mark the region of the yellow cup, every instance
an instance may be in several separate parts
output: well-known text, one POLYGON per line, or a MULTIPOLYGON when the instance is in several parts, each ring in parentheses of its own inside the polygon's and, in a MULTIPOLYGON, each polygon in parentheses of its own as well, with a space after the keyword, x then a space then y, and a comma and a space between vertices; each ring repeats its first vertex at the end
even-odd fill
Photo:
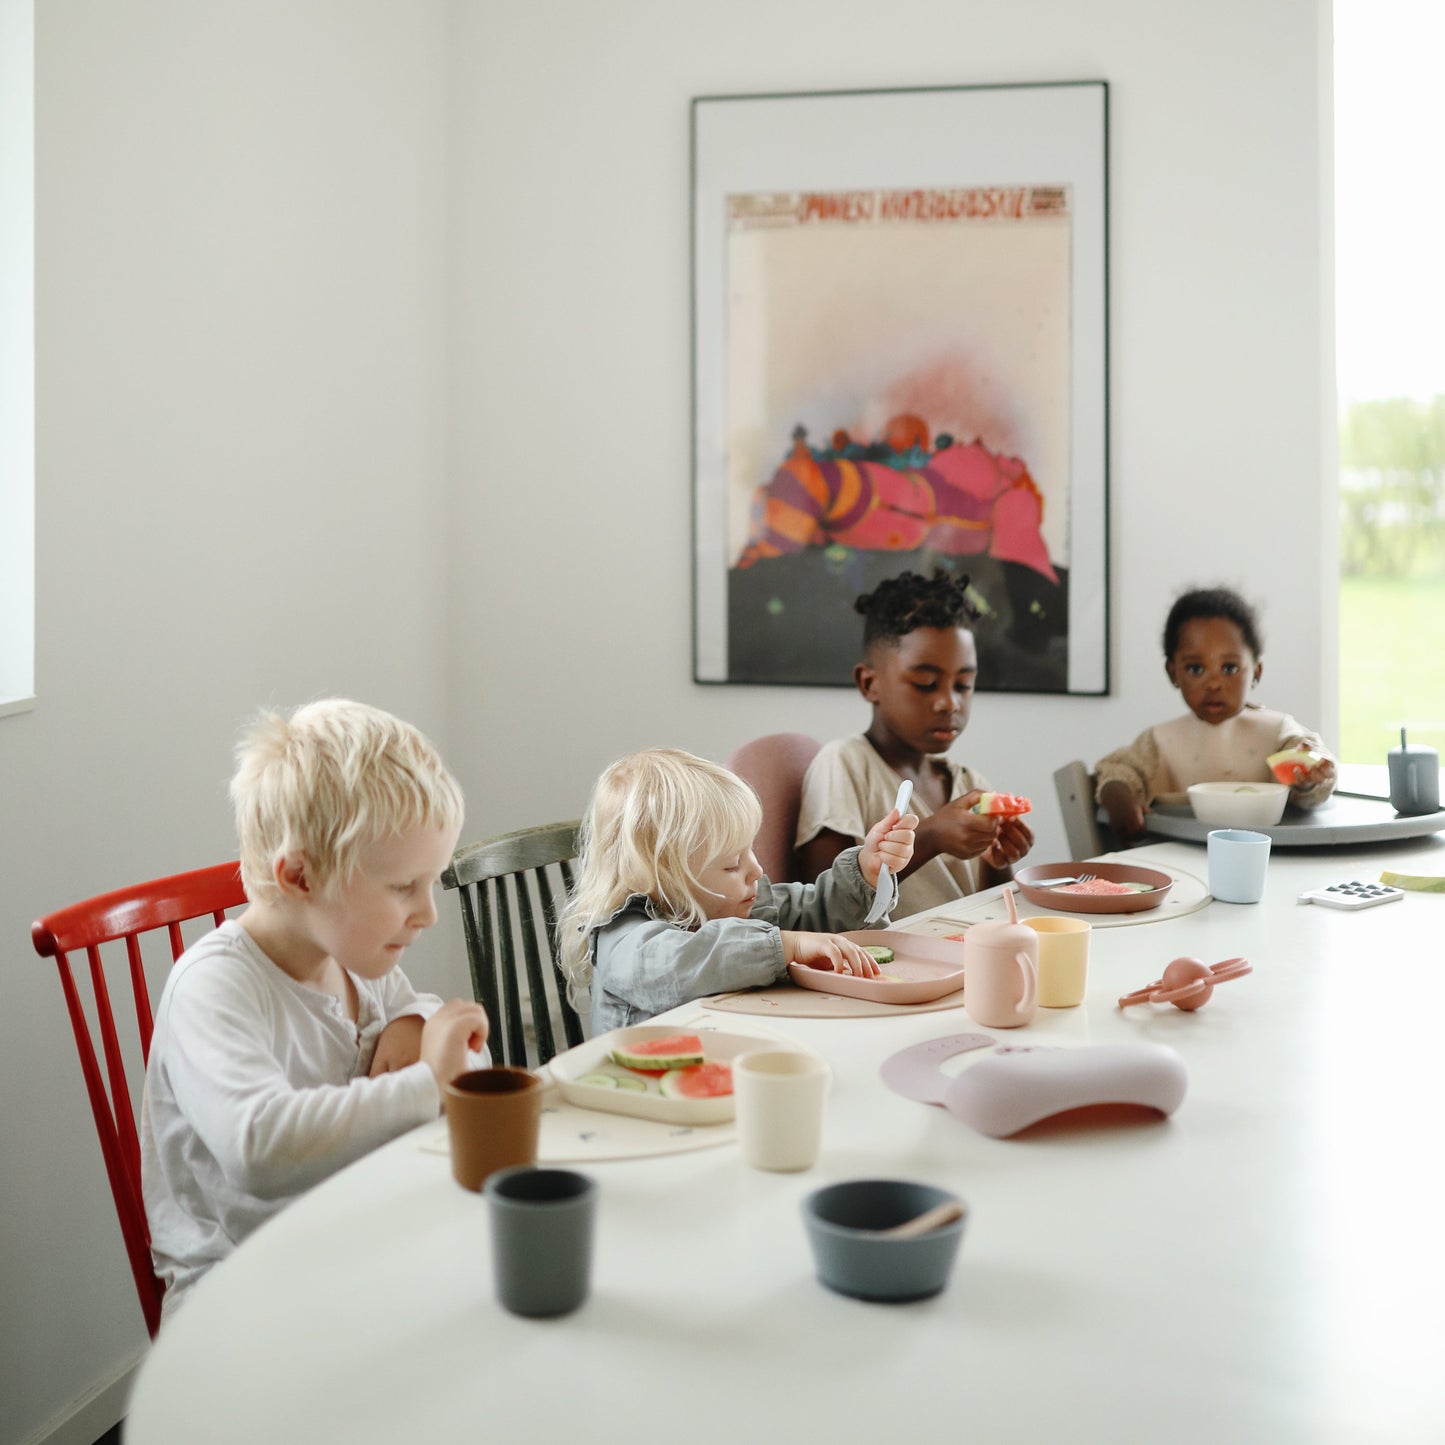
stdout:
POLYGON ((1038 984, 1038 1002, 1041 1007, 1056 1008, 1074 1007, 1082 1002, 1085 994, 1091 925, 1084 920, 1050 916, 1034 916, 1020 921, 1039 934, 1038 984))

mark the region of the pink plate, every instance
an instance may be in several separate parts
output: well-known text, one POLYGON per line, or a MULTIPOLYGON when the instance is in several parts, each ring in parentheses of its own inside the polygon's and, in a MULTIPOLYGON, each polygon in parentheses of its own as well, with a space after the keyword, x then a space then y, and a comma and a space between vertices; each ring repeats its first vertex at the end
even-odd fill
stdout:
POLYGON ((1159 906, 1171 890, 1174 879, 1168 874, 1155 869, 1098 861, 1087 860, 1028 867, 1015 872, 1014 879, 1020 894, 1032 904, 1061 912, 1105 914, 1145 911, 1159 906), (1047 879, 1075 877, 1087 873, 1112 882, 1138 882, 1150 884, 1150 891, 1125 894, 1088 895, 1060 892, 1047 886, 1047 879))
POLYGON ((861 945, 887 946, 895 951, 894 961, 880 966, 885 977, 870 980, 790 963, 789 974, 796 985, 817 991, 883 1003, 903 1005, 929 1002, 960 990, 964 984, 964 944, 952 940, 919 936, 890 930, 848 932, 838 935, 861 945))

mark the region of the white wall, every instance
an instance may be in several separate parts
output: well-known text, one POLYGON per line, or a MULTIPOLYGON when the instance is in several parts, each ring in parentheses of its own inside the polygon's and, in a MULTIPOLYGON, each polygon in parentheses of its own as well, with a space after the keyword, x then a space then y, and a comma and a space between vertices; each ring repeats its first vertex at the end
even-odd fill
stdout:
MULTIPOLYGON (((721 756, 740 738, 781 727, 828 737, 864 725, 861 703, 843 691, 697 687, 690 682, 688 100, 692 94, 1102 77, 1111 88, 1113 696, 1077 700, 982 695, 959 753, 1040 802, 1041 858, 1063 847, 1049 773, 1070 755, 1090 758, 1172 708, 1156 638, 1171 592, 1193 580, 1233 580, 1267 601, 1267 700, 1334 728, 1329 532, 1327 187, 1319 110, 1327 26, 1323 0, 1220 0, 1208 8, 1129 0, 893 0, 736 0, 724 7, 646 0, 256 3, 46 0, 38 16, 38 710, 0 721, 0 936, 8 940, 0 1018, 5 1286, 0 1292, 0 1443, 29 1440, 145 1343, 53 975, 29 952, 27 925, 39 911, 105 887, 221 857, 231 847, 223 793, 236 726, 255 704, 346 690, 412 717, 439 739, 468 789, 472 838, 579 812, 597 769, 620 752, 658 740, 721 756)), ((446 922, 412 965, 430 987, 462 988, 455 933, 446 922)))
POLYGON ((1172 594, 1197 580, 1235 583, 1262 600, 1268 649, 1262 699, 1334 730, 1333 618, 1320 607, 1335 574, 1324 548, 1333 501, 1323 376, 1333 377, 1323 245, 1331 225, 1318 95, 1328 54, 1327 6, 1283 0, 1232 0, 1206 7, 1123 0, 940 3, 936 0, 744 0, 723 7, 632 2, 602 7, 493 0, 459 9, 455 80, 457 326, 453 394, 455 512, 450 576, 456 685, 447 697, 452 736, 474 740, 461 762, 475 814, 490 833, 579 813, 594 774, 617 754, 658 741, 720 757, 748 735, 788 727, 826 738, 864 727, 867 710, 848 690, 697 686, 690 682, 688 102, 691 95, 953 83, 1107 79, 1110 91, 1112 697, 1088 700, 981 694, 956 754, 979 765, 998 786, 1038 800, 1039 858, 1064 847, 1050 773, 1073 755, 1090 760, 1178 708, 1163 672, 1159 635, 1172 594))
POLYGON ((37 13, 38 293, 37 708, 0 722, 0 938, 5 939, 0 1034, 3 1284, 0 1290, 0 1442, 26 1441, 146 1343, 52 966, 30 951, 28 924, 43 911, 108 888, 235 855, 224 792, 237 730, 256 705, 343 691, 391 708, 439 734, 445 724, 446 630, 440 539, 444 534, 446 34, 444 6, 346 0, 253 0, 245 4, 45 0, 37 13))

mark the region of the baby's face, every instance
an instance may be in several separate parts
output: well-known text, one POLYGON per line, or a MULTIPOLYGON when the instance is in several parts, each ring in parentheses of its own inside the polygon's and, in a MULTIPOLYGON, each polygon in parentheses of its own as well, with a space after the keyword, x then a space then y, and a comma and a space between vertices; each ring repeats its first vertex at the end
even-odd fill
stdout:
POLYGON ((1179 688, 1188 707, 1200 720, 1216 725, 1241 713, 1251 688, 1262 674, 1262 665, 1249 648, 1238 626, 1224 617, 1193 619, 1182 625, 1175 654, 1165 662, 1169 679, 1179 688))
POLYGON ((701 901, 707 919, 712 920, 724 918, 748 918, 756 898, 758 883, 762 873, 752 849, 748 848, 711 861, 696 874, 704 892, 701 901))

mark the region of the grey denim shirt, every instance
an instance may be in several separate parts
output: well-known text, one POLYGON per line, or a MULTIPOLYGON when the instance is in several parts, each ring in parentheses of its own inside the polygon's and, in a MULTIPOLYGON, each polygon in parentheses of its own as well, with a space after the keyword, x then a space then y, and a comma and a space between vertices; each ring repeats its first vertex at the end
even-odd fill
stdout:
MULTIPOLYGON (((657 917, 647 896, 634 893, 617 911, 593 930, 589 942, 593 971, 591 985, 593 1035, 643 1022, 679 1004, 714 994, 774 984, 787 976, 780 931, 838 932, 862 927, 875 895, 860 871, 858 846, 844 851, 813 884, 759 882, 757 897, 748 917, 710 920, 694 931, 657 917)), ((889 873, 890 909, 897 900, 897 882, 889 873)))

